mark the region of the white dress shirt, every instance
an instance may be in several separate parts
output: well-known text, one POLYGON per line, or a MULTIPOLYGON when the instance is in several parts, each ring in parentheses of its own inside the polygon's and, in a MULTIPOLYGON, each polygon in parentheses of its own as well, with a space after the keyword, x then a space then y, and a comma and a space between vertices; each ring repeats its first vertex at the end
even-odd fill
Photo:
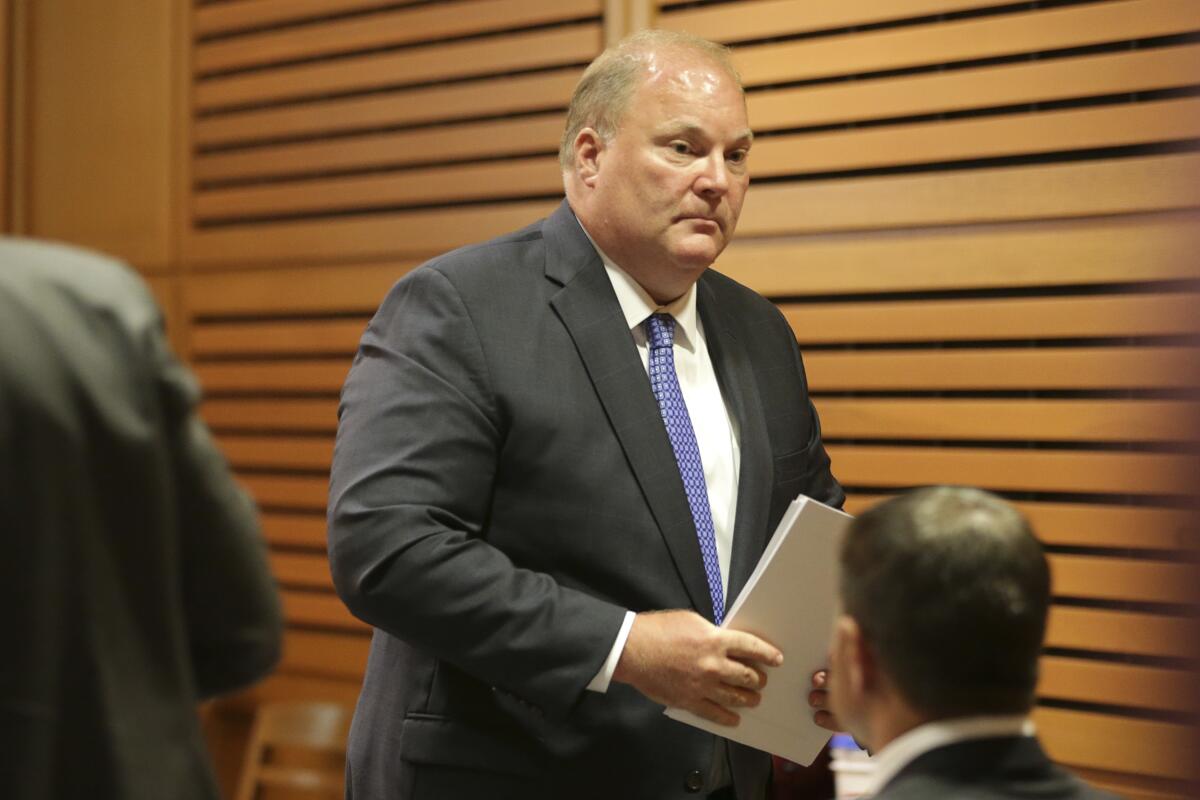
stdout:
POLYGON ((947 745, 967 740, 1011 736, 1035 736, 1034 722, 1024 715, 1007 716, 982 716, 936 721, 921 725, 901 735, 889 743, 871 759, 875 767, 863 796, 865 798, 878 793, 906 766, 925 753, 947 745))
MULTIPOLYGON (((721 393, 697 309, 695 285, 668 306, 659 306, 640 285, 597 247, 645 368, 649 370, 649 347, 643 322, 654 313, 668 313, 676 320, 673 355, 680 386, 699 447, 714 528, 717 552, 723 586, 723 596, 727 598, 740 462, 738 431, 721 393)), ((628 611, 605 664, 586 688, 599 692, 606 692, 636 614, 628 611)))

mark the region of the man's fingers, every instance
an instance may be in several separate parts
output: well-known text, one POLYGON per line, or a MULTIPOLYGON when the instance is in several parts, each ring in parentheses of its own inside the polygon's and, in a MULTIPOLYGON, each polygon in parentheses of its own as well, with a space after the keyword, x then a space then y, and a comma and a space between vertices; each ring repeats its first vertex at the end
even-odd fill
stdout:
POLYGON ((726 631, 726 653, 731 657, 739 660, 756 662, 769 666, 779 666, 783 661, 783 655, 777 648, 763 640, 751 634, 735 631, 726 631))
POLYGON ((827 670, 818 670, 812 677, 812 684, 815 689, 822 689, 826 688, 828 678, 828 674, 827 670))
POLYGON ((825 709, 828 697, 827 690, 819 689, 810 692, 808 696, 808 701, 810 706, 815 709, 825 709))
POLYGON ((761 696, 758 692, 725 685, 723 685, 714 690, 710 699, 722 706, 729 708, 735 708, 742 707, 749 708, 757 706, 761 701, 761 696))
POLYGON ((702 700, 699 704, 691 709, 694 713, 703 718, 716 723, 732 727, 738 725, 741 717, 736 713, 721 705, 710 700, 702 700))
POLYGON ((836 732, 837 728, 835 718, 829 711, 822 710, 816 712, 813 717, 815 723, 821 727, 836 732))

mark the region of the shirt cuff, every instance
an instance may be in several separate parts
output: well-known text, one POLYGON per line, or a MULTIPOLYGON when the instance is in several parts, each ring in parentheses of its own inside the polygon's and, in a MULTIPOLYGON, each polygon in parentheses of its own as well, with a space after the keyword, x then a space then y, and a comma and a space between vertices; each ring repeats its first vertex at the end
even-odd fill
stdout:
POLYGON ((615 640, 609 655, 599 671, 587 686, 586 690, 601 693, 606 693, 622 653, 636 614, 631 611, 626 611, 624 620, 615 640))

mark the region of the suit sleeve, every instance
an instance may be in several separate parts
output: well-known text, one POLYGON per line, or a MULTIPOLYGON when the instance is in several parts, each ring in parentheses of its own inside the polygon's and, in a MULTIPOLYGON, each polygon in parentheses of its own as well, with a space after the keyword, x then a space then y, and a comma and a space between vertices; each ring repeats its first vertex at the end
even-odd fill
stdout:
POLYGON ((205 697, 243 687, 269 673, 281 655, 282 613, 253 504, 236 483, 196 409, 199 392, 191 375, 172 355, 158 326, 149 335, 150 354, 162 402, 166 438, 170 446, 179 518, 184 607, 194 677, 198 695, 205 697))
POLYGON ((807 378, 799 346, 789 326, 787 335, 791 344, 795 367, 798 371, 803 388, 803 402, 811 421, 810 426, 811 434, 803 461, 807 466, 807 473, 803 483, 808 496, 834 508, 842 509, 846 499, 845 491, 832 473, 831 460, 824 446, 822 438, 819 416, 809 393, 807 378))
POLYGON ((488 516, 504 427, 490 387, 487 362, 468 310, 447 277, 429 266, 410 274, 391 291, 364 336, 343 392, 331 480, 329 512, 329 550, 335 585, 350 610, 363 620, 559 717, 569 711, 603 663, 624 620, 624 610, 561 584, 545 574, 521 568, 488 541, 488 516))

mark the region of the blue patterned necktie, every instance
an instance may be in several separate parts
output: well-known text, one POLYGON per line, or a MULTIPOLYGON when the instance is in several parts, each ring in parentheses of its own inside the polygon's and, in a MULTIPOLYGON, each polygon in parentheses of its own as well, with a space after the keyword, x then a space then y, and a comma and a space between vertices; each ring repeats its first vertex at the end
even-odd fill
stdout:
POLYGON ((649 377, 680 472, 699 541, 716 623, 721 624, 724 612, 723 585, 717 552, 714 527, 701 457, 695 433, 678 380, 673 355, 675 319, 667 314, 653 314, 644 323, 649 345, 649 377))

